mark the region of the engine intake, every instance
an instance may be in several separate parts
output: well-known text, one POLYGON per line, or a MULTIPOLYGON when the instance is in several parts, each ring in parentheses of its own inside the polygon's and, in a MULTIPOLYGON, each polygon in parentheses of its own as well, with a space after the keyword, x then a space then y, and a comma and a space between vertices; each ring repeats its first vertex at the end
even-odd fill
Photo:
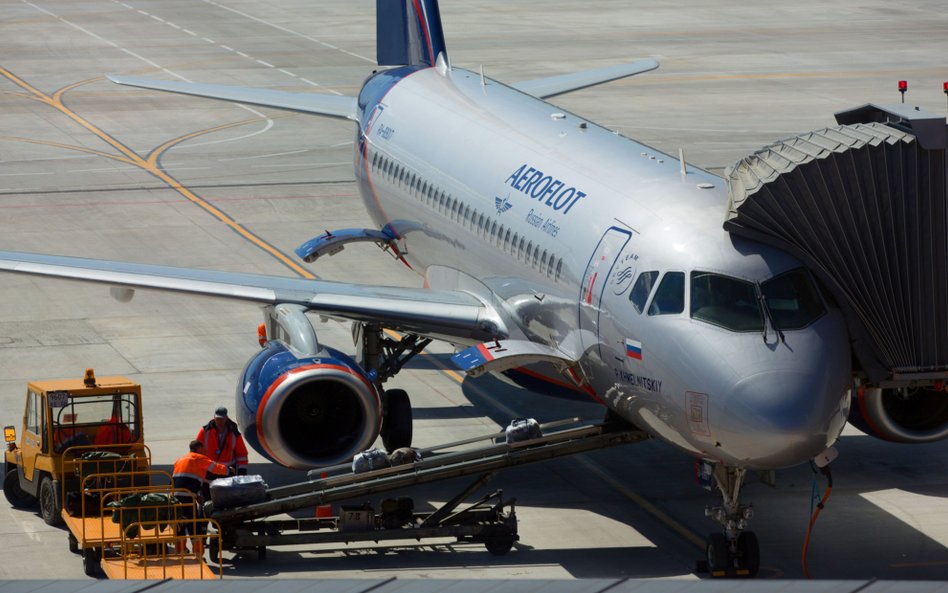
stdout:
POLYGON ((870 388, 858 390, 854 395, 849 420, 855 426, 866 433, 888 441, 907 443, 928 443, 948 438, 948 394, 945 390, 932 387, 917 387, 913 388, 870 388))
POLYGON ((378 436, 382 417, 379 394, 360 367, 346 355, 326 347, 317 356, 297 357, 283 342, 272 340, 246 364, 237 395, 241 425, 244 429, 246 441, 256 450, 274 462, 295 469, 306 470, 348 462, 358 453, 370 448, 378 436))

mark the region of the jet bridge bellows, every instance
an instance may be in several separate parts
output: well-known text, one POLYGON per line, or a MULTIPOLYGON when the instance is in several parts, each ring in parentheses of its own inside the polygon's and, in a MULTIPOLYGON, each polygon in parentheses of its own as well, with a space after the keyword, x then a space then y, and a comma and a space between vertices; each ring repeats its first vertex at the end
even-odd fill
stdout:
POLYGON ((744 158, 726 171, 730 200, 726 231, 787 250, 806 264, 830 290, 846 316, 855 354, 871 382, 897 385, 948 378, 948 212, 946 206, 946 118, 901 105, 880 107, 868 105, 836 114, 838 126, 804 134, 775 143, 744 158))

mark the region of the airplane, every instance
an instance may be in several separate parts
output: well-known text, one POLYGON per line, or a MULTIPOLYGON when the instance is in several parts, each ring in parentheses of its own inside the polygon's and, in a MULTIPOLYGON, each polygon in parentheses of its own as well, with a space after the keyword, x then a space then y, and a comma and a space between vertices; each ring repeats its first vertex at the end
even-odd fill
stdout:
POLYGON ((757 538, 745 528, 754 511, 739 498, 748 471, 785 468, 814 460, 826 463, 847 420, 891 426, 883 405, 855 406, 853 355, 844 314, 809 268, 786 251, 727 232, 722 225, 729 198, 725 180, 548 103, 546 99, 656 69, 653 59, 508 84, 450 64, 437 0, 377 0, 377 65, 355 98, 109 75, 114 83, 343 119, 355 123, 354 177, 374 228, 325 231, 302 244, 295 253, 309 264, 357 242, 377 243, 423 277, 424 288, 402 288, 1 251, 0 271, 107 284, 117 300, 128 300, 138 288, 248 301, 264 308, 260 351, 248 361, 238 381, 236 414, 248 443, 271 461, 300 471, 346 462, 381 438, 389 450, 412 443, 411 406, 407 393, 383 385, 432 340, 446 341, 459 349, 453 360, 469 374, 502 373, 535 389, 574 389, 601 403, 609 420, 629 422, 701 461, 723 502, 709 513, 724 529, 708 539, 707 554, 712 574, 734 566, 756 575, 761 560, 757 538), (320 342, 307 313, 352 321, 356 346, 354 356, 320 342))

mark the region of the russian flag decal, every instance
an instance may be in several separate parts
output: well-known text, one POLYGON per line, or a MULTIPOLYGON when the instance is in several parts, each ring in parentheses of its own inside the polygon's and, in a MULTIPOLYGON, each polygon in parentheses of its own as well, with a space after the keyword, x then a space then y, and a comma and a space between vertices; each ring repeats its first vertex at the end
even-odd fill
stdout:
POLYGON ((642 360, 642 346, 641 342, 636 341, 629 339, 625 340, 626 351, 626 355, 631 358, 639 360, 642 360))

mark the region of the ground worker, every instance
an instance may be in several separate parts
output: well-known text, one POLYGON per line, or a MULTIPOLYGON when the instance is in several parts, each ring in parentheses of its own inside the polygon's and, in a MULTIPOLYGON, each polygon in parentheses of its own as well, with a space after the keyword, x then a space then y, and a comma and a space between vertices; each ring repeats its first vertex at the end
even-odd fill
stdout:
MULTIPOLYGON (((231 473, 225 465, 214 461, 207 456, 204 444, 201 440, 192 440, 189 445, 190 452, 176 460, 173 467, 174 496, 182 503, 194 503, 194 505, 185 507, 182 513, 182 521, 178 535, 191 535, 192 549, 197 556, 203 556, 203 536, 207 531, 206 521, 194 521, 203 518, 203 503, 210 496, 208 476, 224 477, 231 473)), ((184 538, 181 537, 176 547, 178 552, 184 552, 184 538)))
POLYGON ((95 445, 126 444, 133 443, 135 439, 131 431, 128 427, 117 415, 113 414, 97 431, 94 442, 95 445))
POLYGON ((229 419, 227 409, 222 406, 216 409, 214 418, 198 431, 196 439, 203 442, 207 451, 207 456, 216 461, 234 469, 235 475, 243 475, 247 473, 248 453, 245 443, 236 423, 229 419))

